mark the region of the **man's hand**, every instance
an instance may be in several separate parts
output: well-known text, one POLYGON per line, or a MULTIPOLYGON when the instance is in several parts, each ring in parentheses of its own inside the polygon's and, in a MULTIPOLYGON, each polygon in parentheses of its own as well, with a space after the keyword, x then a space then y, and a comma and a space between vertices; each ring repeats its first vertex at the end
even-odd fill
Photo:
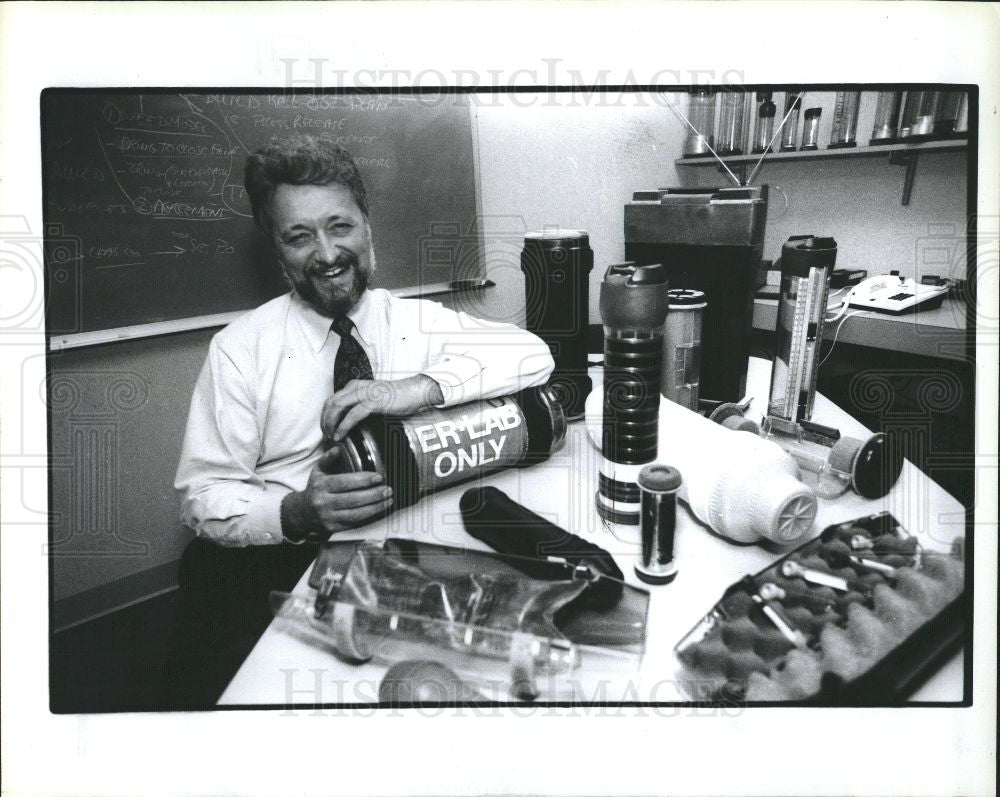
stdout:
POLYGON ((388 510, 393 504, 392 489, 385 486, 381 475, 370 472, 331 474, 336 460, 343 455, 340 446, 327 452, 312 470, 306 487, 303 491, 290 493, 283 501, 281 512, 283 537, 292 542, 323 542, 334 532, 359 526, 388 510))
POLYGON ((443 395, 437 382, 428 376, 420 374, 399 380, 353 380, 325 402, 321 417, 321 428, 328 441, 339 442, 353 427, 371 414, 406 416, 443 402, 443 395))

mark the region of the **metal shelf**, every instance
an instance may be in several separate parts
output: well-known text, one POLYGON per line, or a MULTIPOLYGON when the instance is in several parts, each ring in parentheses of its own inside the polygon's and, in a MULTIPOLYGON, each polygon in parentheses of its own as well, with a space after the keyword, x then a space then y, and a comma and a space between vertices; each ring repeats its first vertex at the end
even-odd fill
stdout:
MULTIPOLYGON (((837 159, 875 156, 897 152, 961 151, 967 149, 967 142, 964 138, 913 143, 904 143, 881 145, 868 145, 830 149, 821 149, 808 151, 778 152, 770 152, 765 159, 765 163, 794 161, 806 159, 837 159)), ((703 156, 677 158, 674 164, 684 166, 706 166, 719 164, 715 158, 709 155, 703 156)), ((720 159, 728 164, 755 164, 760 158, 760 153, 747 155, 723 156, 720 159)))
MULTIPOLYGON (((912 143, 900 143, 788 152, 770 152, 764 159, 764 164, 780 162, 790 162, 815 159, 845 159, 886 155, 890 164, 906 166, 901 204, 909 205, 919 154, 925 153, 966 151, 967 139, 950 139, 912 143)), ((755 165, 760 159, 761 153, 746 155, 722 156, 721 160, 727 164, 734 164, 741 167, 739 177, 745 182, 747 166, 755 165)), ((716 158, 709 155, 676 159, 675 164, 679 166, 697 167, 714 166, 721 169, 716 158)))

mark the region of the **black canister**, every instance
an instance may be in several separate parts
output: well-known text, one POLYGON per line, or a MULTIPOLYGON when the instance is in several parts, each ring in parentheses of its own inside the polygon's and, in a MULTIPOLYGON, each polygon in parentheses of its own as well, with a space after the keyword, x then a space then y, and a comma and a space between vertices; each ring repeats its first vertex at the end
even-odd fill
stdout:
POLYGON ((656 460, 657 450, 664 325, 669 307, 667 272, 660 263, 641 266, 628 262, 609 266, 601 286, 600 305, 604 334, 604 378, 602 452, 596 507, 601 517, 610 522, 639 525, 639 491, 635 481, 641 467, 656 460))
POLYGON ((429 409, 409 417, 372 416, 354 428, 339 445, 345 450, 340 460, 343 472, 373 471, 382 475, 386 485, 393 489, 393 509, 415 504, 424 495, 497 470, 528 465, 545 460, 562 445, 565 437, 565 416, 549 385, 527 389, 515 395, 471 402, 445 409, 429 409))
POLYGON ((593 267, 593 254, 586 231, 554 229, 526 233, 521 258, 521 269, 525 276, 526 312, 527 328, 543 339, 549 347, 555 362, 555 368, 549 383, 568 420, 573 421, 583 417, 585 400, 592 388, 592 382, 587 373, 587 342, 589 303, 589 274, 593 267))
POLYGON ((636 574, 642 581, 652 584, 669 584, 677 575, 677 568, 674 559, 674 544, 676 521, 676 503, 677 493, 682 483, 681 474, 675 467, 659 464, 645 466, 640 473, 637 481, 641 494, 641 518, 642 552, 634 567, 636 574))

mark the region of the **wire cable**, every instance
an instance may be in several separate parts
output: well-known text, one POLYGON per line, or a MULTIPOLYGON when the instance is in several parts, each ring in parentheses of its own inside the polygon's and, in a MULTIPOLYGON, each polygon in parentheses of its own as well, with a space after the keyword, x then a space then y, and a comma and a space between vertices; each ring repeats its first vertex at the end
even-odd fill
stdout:
POLYGON ((848 319, 857 315, 863 312, 862 310, 855 310, 846 315, 840 320, 833 336, 830 348, 824 357, 821 359, 817 368, 821 367, 830 356, 832 353, 836 344, 840 331, 844 324, 848 319))

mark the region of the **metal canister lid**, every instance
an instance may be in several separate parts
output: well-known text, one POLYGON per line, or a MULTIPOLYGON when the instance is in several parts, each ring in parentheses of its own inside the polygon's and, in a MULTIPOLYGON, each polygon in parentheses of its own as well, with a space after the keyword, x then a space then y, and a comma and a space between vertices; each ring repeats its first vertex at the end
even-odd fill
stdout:
POLYGON ((587 231, 579 230, 554 228, 540 231, 533 231, 525 233, 524 237, 525 245, 535 245, 546 249, 563 248, 581 248, 589 246, 589 235, 587 231))
POLYGON ((669 305, 671 309, 695 309, 699 306, 706 306, 705 294, 702 291, 690 289, 679 288, 668 290, 669 305))
POLYGON ((378 473, 384 477, 386 473, 385 464, 377 443, 367 425, 362 424, 351 430, 348 434, 338 445, 344 452, 341 457, 342 472, 350 472, 354 473, 368 471, 378 473))
POLYGON ((561 448, 565 440, 567 419, 562 405, 558 400, 555 393, 550 385, 545 385, 538 389, 538 395, 542 404, 548 412, 552 426, 552 440, 548 453, 553 453, 561 448))

